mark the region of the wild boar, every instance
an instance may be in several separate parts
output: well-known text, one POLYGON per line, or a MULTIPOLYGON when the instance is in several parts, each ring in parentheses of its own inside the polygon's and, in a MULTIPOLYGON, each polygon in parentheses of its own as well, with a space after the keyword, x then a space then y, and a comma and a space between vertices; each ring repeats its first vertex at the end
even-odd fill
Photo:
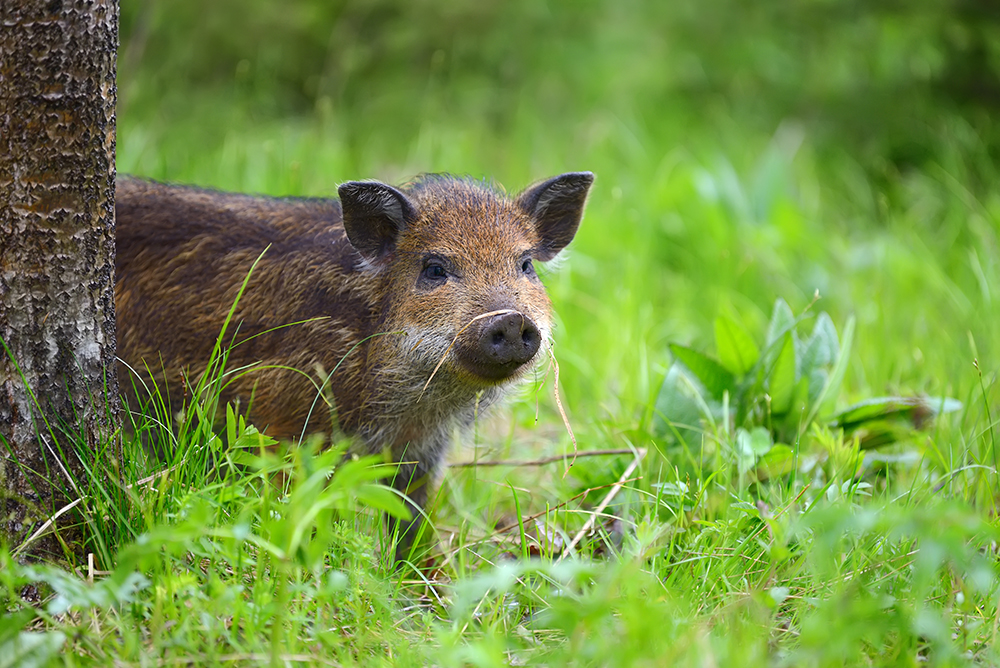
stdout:
MULTIPOLYGON (((116 310, 119 357, 131 368, 169 394, 173 412, 181 409, 187 389, 204 370, 223 323, 254 260, 267 248, 236 308, 229 332, 237 332, 227 368, 255 367, 233 378, 220 398, 249 408, 249 418, 267 435, 287 440, 332 429, 329 413, 310 410, 324 382, 333 395, 339 428, 355 439, 361 452, 389 452, 399 467, 393 484, 408 496, 415 518, 401 527, 396 556, 406 556, 427 498, 428 486, 442 462, 456 426, 470 426, 476 412, 494 404, 531 369, 551 340, 551 305, 534 263, 550 261, 571 242, 578 228, 594 175, 579 171, 560 175, 532 186, 512 198, 490 183, 445 175, 425 175, 398 189, 376 181, 347 182, 339 187, 339 200, 258 197, 123 178, 117 182, 116 310)), ((121 365, 118 372, 129 403, 136 405, 134 372, 121 365)))

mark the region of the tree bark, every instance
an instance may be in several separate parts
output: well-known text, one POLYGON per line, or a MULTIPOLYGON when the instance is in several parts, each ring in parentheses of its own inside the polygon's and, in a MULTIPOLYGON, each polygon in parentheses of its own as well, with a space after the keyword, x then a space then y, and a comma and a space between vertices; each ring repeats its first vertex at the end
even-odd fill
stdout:
MULTIPOLYGON (((117 416, 114 301, 115 76, 118 29, 118 0, 0 0, 0 340, 0 537, 16 548, 34 530, 87 488, 79 458, 95 463, 99 449, 112 442, 117 416)), ((57 531, 33 541, 29 551, 36 556, 61 556, 65 545, 77 545, 80 533, 67 525, 68 514, 55 523, 57 531)))

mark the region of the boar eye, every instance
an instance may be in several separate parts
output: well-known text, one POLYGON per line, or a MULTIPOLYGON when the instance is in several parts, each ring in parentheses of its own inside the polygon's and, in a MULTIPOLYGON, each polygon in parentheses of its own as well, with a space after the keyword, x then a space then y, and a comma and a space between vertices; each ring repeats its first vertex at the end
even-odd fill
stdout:
POLYGON ((439 264, 429 264, 423 269, 422 276, 424 279, 432 281, 441 281, 447 278, 447 273, 443 266, 439 264))
POLYGON ((524 274, 530 275, 534 274, 534 270, 533 263, 531 258, 528 258, 523 261, 521 269, 524 274))

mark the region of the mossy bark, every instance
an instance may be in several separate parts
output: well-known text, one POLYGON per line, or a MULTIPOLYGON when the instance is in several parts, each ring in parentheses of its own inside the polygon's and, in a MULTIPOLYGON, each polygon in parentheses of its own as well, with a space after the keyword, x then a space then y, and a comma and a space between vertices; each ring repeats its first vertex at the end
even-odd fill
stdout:
MULTIPOLYGON (((14 548, 57 511, 86 491, 79 452, 95 453, 99 445, 110 443, 117 417, 117 385, 115 379, 114 246, 116 55, 118 36, 118 5, 116 0, 0 0, 0 317, 0 534, 14 548)), ((66 528, 71 512, 56 522, 56 530, 33 542, 28 552, 36 556, 62 556, 65 545, 77 545, 80 534, 66 528)))

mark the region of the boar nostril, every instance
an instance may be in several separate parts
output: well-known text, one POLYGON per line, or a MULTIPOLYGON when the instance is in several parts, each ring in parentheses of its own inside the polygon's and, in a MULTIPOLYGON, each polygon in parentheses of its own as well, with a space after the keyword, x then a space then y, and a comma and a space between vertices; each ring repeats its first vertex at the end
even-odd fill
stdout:
POLYGON ((501 373, 505 375, 513 372, 515 368, 520 366, 531 360, 540 346, 540 332, 531 319, 519 313, 509 313, 495 318, 488 323, 481 332, 479 340, 479 348, 487 364, 497 367, 492 373, 501 373))

